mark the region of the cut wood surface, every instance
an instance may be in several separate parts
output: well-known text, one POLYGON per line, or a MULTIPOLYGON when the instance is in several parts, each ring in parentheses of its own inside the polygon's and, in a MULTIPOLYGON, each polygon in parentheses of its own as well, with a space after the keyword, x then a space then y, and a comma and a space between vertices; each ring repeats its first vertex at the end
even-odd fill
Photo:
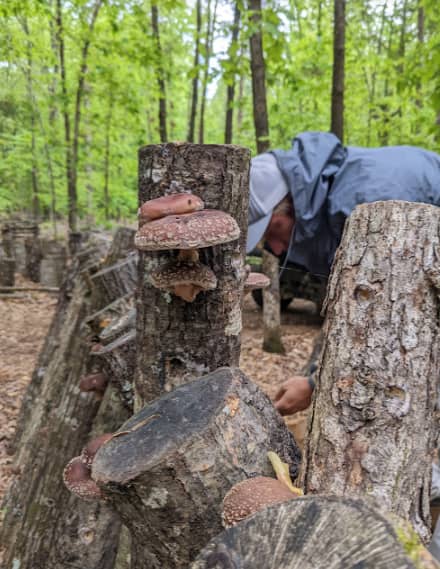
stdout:
POLYGON ((270 567, 278 569, 435 569, 439 567, 424 547, 418 544, 408 529, 388 519, 377 510, 360 500, 319 496, 306 496, 264 509, 248 519, 225 531, 210 542, 203 550, 192 565, 190 569, 266 569, 270 567))
POLYGON ((436 447, 439 430, 436 408, 439 373, 440 336, 439 320, 440 265, 439 261, 440 209, 432 206, 402 202, 378 202, 359 206, 352 214, 346 227, 329 282, 326 319, 324 331, 325 340, 308 429, 308 441, 304 456, 304 488, 306 493, 335 494, 341 496, 368 496, 377 500, 381 507, 410 521, 417 533, 426 541, 430 535, 430 519, 429 502, 432 461, 436 447))
POLYGON ((291 465, 291 475, 295 478, 299 464, 299 451, 281 418, 262 391, 237 369, 221 368, 215 372, 181 386, 151 403, 120 427, 114 438, 100 448, 92 465, 92 476, 103 488, 107 497, 131 532, 136 553, 137 567, 160 568, 166 567, 185 568, 209 538, 221 531, 221 500, 233 484, 253 475, 271 475, 273 471, 266 454, 270 449, 291 465))

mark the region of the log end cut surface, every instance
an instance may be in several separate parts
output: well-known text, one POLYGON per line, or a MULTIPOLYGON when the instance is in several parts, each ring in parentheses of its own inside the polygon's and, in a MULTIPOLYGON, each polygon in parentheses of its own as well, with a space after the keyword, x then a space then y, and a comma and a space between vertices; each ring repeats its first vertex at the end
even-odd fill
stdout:
POLYGON ((399 542, 391 524, 379 513, 360 500, 340 499, 333 497, 316 496, 299 498, 264 510, 219 535, 206 546, 192 565, 190 569, 236 569, 265 569, 270 568, 287 569, 403 569, 416 567, 405 554, 403 545, 399 542))

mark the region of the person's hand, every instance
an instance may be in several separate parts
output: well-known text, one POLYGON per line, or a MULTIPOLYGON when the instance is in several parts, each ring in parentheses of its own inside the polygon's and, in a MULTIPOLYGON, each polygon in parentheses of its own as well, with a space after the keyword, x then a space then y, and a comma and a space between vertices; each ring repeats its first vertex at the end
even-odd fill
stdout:
POLYGON ((307 377, 301 376, 295 376, 282 384, 275 396, 274 401, 275 408, 283 415, 292 414, 304 410, 310 405, 313 391, 308 381, 307 377))

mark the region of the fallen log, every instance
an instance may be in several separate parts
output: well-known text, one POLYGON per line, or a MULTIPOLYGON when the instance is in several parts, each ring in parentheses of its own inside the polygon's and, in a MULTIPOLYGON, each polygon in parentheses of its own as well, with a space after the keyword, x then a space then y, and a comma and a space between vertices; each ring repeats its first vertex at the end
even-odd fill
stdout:
POLYGON ((32 287, 10 286, 0 286, 0 292, 30 292, 53 293, 59 293, 60 289, 59 287, 32 287))
POLYGON ((209 538, 221 531, 221 500, 228 489, 238 481, 256 474, 267 475, 273 472, 266 455, 270 449, 291 465, 291 476, 296 477, 300 456, 296 444, 266 395, 237 369, 224 368, 181 386, 145 407, 119 428, 112 439, 100 448, 92 464, 92 477, 102 488, 108 500, 118 513, 132 535, 136 566, 152 569, 167 567, 185 568, 209 538))

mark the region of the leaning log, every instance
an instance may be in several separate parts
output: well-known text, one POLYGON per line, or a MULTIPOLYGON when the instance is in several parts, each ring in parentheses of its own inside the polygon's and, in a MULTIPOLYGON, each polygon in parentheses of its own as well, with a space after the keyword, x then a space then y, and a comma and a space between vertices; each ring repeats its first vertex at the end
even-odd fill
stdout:
POLYGON ((181 386, 151 403, 122 425, 113 438, 98 451, 92 466, 92 476, 104 490, 108 500, 117 511, 131 532, 137 567, 159 568, 172 567, 176 569, 186 567, 209 538, 221 531, 221 502, 224 495, 234 483, 256 474, 270 475, 272 470, 266 455, 270 449, 291 465, 291 474, 295 478, 299 464, 299 452, 292 437, 265 394, 237 369, 223 368, 208 375, 181 386))
POLYGON ((133 252, 128 255, 113 265, 107 266, 93 275, 90 280, 94 306, 98 309, 103 308, 118 298, 127 294, 132 294, 137 284, 138 272, 137 266, 138 260, 137 253, 133 252))
POLYGON ((223 210, 234 217, 241 231, 240 239, 225 244, 200 250, 200 260, 214 271, 218 282, 217 289, 199 295, 191 303, 154 287, 149 278, 150 271, 175 257, 174 251, 140 252, 139 279, 137 306, 137 371, 135 379, 136 408, 196 376, 200 376, 221 366, 238 365, 241 339, 241 308, 243 285, 246 274, 244 268, 248 202, 249 150, 231 145, 204 145, 176 143, 142 147, 139 152, 139 203, 174 192, 190 192, 204 200, 205 208, 223 210))
POLYGON ((306 496, 267 508, 219 535, 205 547, 192 565, 190 569, 265 569, 269 567, 285 569, 435 569, 439 566, 408 528, 395 519, 391 520, 377 510, 361 500, 319 496, 306 496))
POLYGON ((347 224, 328 287, 326 323, 324 330, 325 341, 308 428, 303 480, 305 492, 349 496, 371 496, 384 508, 409 521, 424 541, 430 538, 429 499, 432 457, 436 446, 439 429, 436 407, 440 360, 440 331, 438 317, 440 306, 440 267, 438 259, 440 244, 440 209, 432 206, 402 202, 379 202, 360 206, 354 211, 347 224))

